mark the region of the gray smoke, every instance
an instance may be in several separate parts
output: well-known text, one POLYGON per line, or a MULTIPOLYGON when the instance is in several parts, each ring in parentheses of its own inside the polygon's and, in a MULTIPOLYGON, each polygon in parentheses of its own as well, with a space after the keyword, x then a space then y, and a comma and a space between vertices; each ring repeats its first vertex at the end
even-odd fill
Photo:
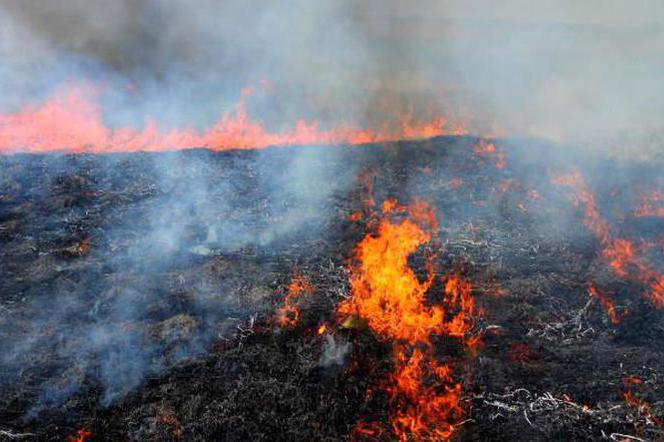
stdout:
POLYGON ((501 131, 508 135, 534 136, 575 143, 636 142, 660 133, 664 87, 658 77, 664 62, 663 8, 660 2, 598 2, 552 1, 464 2, 459 0, 402 2, 392 1, 295 1, 286 3, 268 0, 256 2, 199 0, 137 1, 74 1, 51 3, 29 0, 2 0, 0 14, 3 30, 1 79, 4 91, 1 107, 10 108, 32 96, 45 94, 57 81, 83 76, 115 85, 105 102, 109 122, 140 124, 147 113, 168 124, 208 125, 237 98, 239 89, 266 79, 274 86, 268 97, 252 102, 255 115, 275 127, 291 126, 297 117, 319 118, 326 123, 345 119, 361 124, 390 121, 408 111, 424 117, 440 112, 465 123, 475 132, 501 131), (136 86, 134 94, 124 93, 128 83, 136 86))
MULTIPOLYGON (((327 237, 327 221, 335 211, 334 202, 353 185, 357 169, 338 155, 340 151, 327 148, 299 149, 280 152, 267 151, 214 155, 199 151, 172 152, 168 154, 95 157, 92 163, 51 155, 37 174, 31 164, 40 158, 15 159, 25 166, 0 177, 1 187, 17 184, 33 190, 37 203, 55 207, 22 224, 22 230, 8 248, 18 248, 24 262, 1 262, 0 273, 8 276, 6 287, 20 287, 20 281, 30 282, 24 293, 3 292, 3 304, 15 298, 22 299, 0 314, 0 367, 4 374, 0 387, 38 381, 39 396, 29 417, 62 403, 94 381, 100 383, 102 404, 108 404, 142 384, 145 378, 205 352, 213 341, 234 336, 237 327, 257 315, 268 316, 274 307, 275 272, 290 272, 295 258, 308 250, 308 242, 327 237), (59 195, 48 194, 62 181, 96 194, 96 203, 58 208, 59 195), (72 242, 72 227, 92 241, 90 253, 78 258, 62 257, 62 246, 72 242), (28 375, 33 370, 45 370, 37 381, 28 375), (22 247, 35 243, 27 261, 22 247), (295 241, 301 248, 284 253, 295 241), (58 362, 44 368, 45 360, 58 362)), ((66 193, 80 199, 75 188, 66 193)))

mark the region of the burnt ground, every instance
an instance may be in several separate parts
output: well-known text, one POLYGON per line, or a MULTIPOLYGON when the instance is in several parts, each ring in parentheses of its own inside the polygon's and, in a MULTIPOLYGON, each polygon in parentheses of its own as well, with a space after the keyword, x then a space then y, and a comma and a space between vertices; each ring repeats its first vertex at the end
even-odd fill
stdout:
POLYGON ((629 215, 640 191, 662 185, 659 165, 619 161, 561 146, 524 140, 498 143, 498 152, 505 152, 506 166, 501 169, 497 153, 477 153, 474 138, 464 137, 360 147, 283 148, 216 153, 200 150, 171 153, 118 155, 15 155, 0 159, 0 439, 63 440, 83 427, 93 433, 89 440, 257 440, 347 440, 358 420, 388 422, 387 399, 376 387, 391 364, 390 347, 363 327, 341 327, 335 320, 335 304, 349 293, 344 264, 367 231, 365 223, 349 221, 350 214, 362 209, 368 193, 359 175, 366 169, 375 176, 374 200, 422 198, 436 208, 442 232, 437 272, 458 272, 473 282, 473 294, 484 311, 476 326, 484 344, 462 375, 467 419, 458 427, 457 440, 659 440, 664 432, 655 420, 664 418, 664 314, 642 298, 640 284, 615 277, 599 257, 599 243, 581 222, 583 208, 574 207, 569 189, 550 185, 549 174, 580 168, 615 233, 660 246, 647 249, 649 263, 661 271, 664 267, 663 220, 629 215), (310 281, 316 292, 301 302, 302 316, 295 329, 282 329, 272 320, 296 269, 310 281), (601 304, 588 296, 588 282, 613 295, 622 321, 613 325, 601 304), (627 390, 650 406, 628 406, 623 396, 627 390), (332 333, 315 333, 324 323, 332 333))

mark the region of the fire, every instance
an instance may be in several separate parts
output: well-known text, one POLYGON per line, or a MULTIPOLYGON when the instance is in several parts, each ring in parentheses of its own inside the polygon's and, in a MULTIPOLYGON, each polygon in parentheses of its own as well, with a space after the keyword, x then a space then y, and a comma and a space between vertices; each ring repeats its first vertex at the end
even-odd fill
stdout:
POLYGON ((466 133, 465 129, 450 125, 446 119, 438 116, 430 121, 416 121, 412 115, 404 115, 398 125, 385 125, 375 128, 361 128, 345 121, 323 130, 319 121, 300 119, 289 130, 274 132, 265 129, 261 123, 250 118, 247 112, 246 101, 254 91, 250 88, 242 89, 240 98, 231 111, 225 112, 206 130, 198 131, 191 128, 177 129, 164 129, 159 127, 154 119, 146 118, 142 131, 131 127, 110 128, 103 122, 103 110, 97 99, 96 88, 85 85, 62 88, 42 104, 26 106, 17 113, 0 113, 0 154, 19 152, 48 152, 53 151, 107 153, 116 152, 157 151, 200 147, 215 150, 258 148, 277 145, 356 144, 426 138, 443 135, 460 135, 466 133))
POLYGON ((623 378, 623 382, 627 385, 641 385, 643 384, 643 380, 636 376, 631 375, 623 378))
POLYGON ((81 429, 77 430, 76 434, 67 438, 67 442, 85 442, 87 438, 91 437, 93 433, 85 428, 81 429))
MULTIPOLYGON (((438 229, 436 217, 430 206, 420 200, 406 207, 391 199, 383 202, 381 218, 374 234, 368 234, 355 248, 354 255, 356 262, 350 268, 352 297, 338 306, 338 313, 341 317, 356 315, 364 319, 381 340, 392 342, 395 368, 384 387, 390 398, 392 431, 399 440, 448 440, 456 430, 454 426, 464 413, 461 404, 461 384, 455 379, 451 362, 441 362, 436 356, 436 349, 431 336, 448 336, 473 355, 479 340, 470 335, 476 310, 470 283, 457 276, 448 277, 442 293, 432 304, 426 299, 435 282, 433 253, 426 255, 426 277, 421 281, 408 263, 409 257, 423 246, 430 243, 438 229)), ((374 425, 364 424, 356 429, 356 435, 378 432, 374 425)))
POLYGON ((176 415, 172 411, 164 409, 159 409, 155 419, 157 423, 170 427, 171 431, 173 435, 176 439, 180 439, 183 434, 183 429, 181 424, 176 415))
POLYGON ((277 320, 280 326, 284 328, 293 328, 298 324, 300 316, 300 309, 298 305, 301 297, 305 295, 310 295, 314 292, 313 288, 310 284, 300 273, 296 272, 293 277, 288 287, 288 291, 284 299, 283 306, 277 310, 277 320))
POLYGON ((641 196, 639 205, 634 209, 633 214, 636 217, 664 217, 664 192, 658 191, 654 191, 652 192, 641 196))
POLYGON ((582 205, 584 209, 583 224, 592 232, 599 242, 602 249, 599 255, 605 259, 616 277, 635 281, 645 286, 643 295, 655 308, 664 308, 664 274, 660 273, 645 261, 632 241, 626 238, 612 236, 609 224, 600 214, 599 209, 594 196, 585 184, 580 172, 576 171, 568 175, 552 177, 552 182, 557 185, 570 187, 574 190, 573 199, 577 206, 582 205))
POLYGON ((588 287, 588 292, 593 298, 598 300, 607 313, 610 319, 613 324, 620 324, 620 318, 616 310, 614 301, 607 295, 597 290, 595 286, 591 284, 588 287))
POLYGON ((480 139, 478 143, 475 146, 475 153, 479 156, 490 159, 494 164, 496 168, 501 170, 506 167, 506 154, 502 149, 498 149, 495 144, 484 139, 480 139))
POLYGON ((448 186, 453 189, 457 189, 463 186, 465 184, 464 183, 463 179, 458 177, 453 177, 447 184, 448 186))
POLYGON ((636 410, 640 414, 657 426, 664 428, 664 421, 656 416, 653 411, 649 403, 643 399, 639 398, 630 391, 624 391, 623 396, 628 405, 636 410))
POLYGON ((584 212, 583 224, 593 233, 602 244, 607 244, 609 241, 609 223, 601 217, 594 195, 590 191, 585 185, 582 175, 577 170, 567 175, 558 176, 552 177, 552 183, 559 186, 564 186, 572 188, 574 192, 572 198, 576 206, 583 206, 584 212))

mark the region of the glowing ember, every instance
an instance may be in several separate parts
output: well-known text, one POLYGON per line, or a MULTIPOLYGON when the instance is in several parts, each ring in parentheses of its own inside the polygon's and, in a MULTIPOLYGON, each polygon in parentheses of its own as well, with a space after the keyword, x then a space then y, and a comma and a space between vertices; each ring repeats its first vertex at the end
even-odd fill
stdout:
POLYGON ((656 308, 664 308, 664 276, 652 267, 640 256, 633 242, 628 239, 612 236, 608 222, 601 216, 594 196, 586 186, 580 173, 576 171, 568 175, 553 177, 552 182, 557 185, 571 187, 574 191, 573 199, 576 205, 582 205, 584 209, 583 223, 597 238, 602 248, 600 254, 607 262, 616 276, 620 278, 633 280, 647 287, 642 295, 656 308))
POLYGON ((619 324, 620 318, 616 310, 614 302, 608 295, 597 290, 593 285, 588 285, 588 292, 593 298, 598 300, 607 313, 610 319, 613 324, 619 324))
POLYGON ((584 214, 583 223, 598 239, 603 244, 609 243, 609 224, 600 215, 597 203, 594 196, 585 185, 582 175, 577 170, 567 175, 552 177, 552 183, 559 186, 564 186, 571 187, 574 191, 572 198, 576 206, 582 205, 584 209, 584 214))
MULTIPOLYGON (((429 305, 426 296, 434 284, 433 253, 426 258, 426 276, 422 282, 408 264, 408 257, 430 241, 439 228, 434 212, 427 204, 419 201, 409 206, 403 206, 393 200, 386 200, 382 206, 382 215, 374 235, 368 234, 357 246, 354 253, 357 263, 350 267, 352 298, 339 305, 338 312, 341 317, 356 315, 363 318, 380 339, 392 342, 395 368, 384 388, 390 397, 392 431, 399 440, 446 440, 455 432, 454 424, 460 421, 463 411, 460 401, 461 385, 454 377, 452 364, 441 362, 435 355, 435 347, 431 339, 432 335, 445 336, 456 341, 473 355, 479 340, 470 334, 476 312, 470 283, 456 276, 447 279, 443 293, 435 304, 429 305)), ((381 434, 375 425, 363 423, 356 428, 355 435, 381 434)))
POLYGON ((277 320, 280 326, 284 328, 292 328, 296 326, 299 321, 300 313, 300 309, 298 305, 301 297, 305 295, 310 295, 314 292, 313 288, 305 278, 300 274, 296 272, 291 281, 288 288, 288 292, 285 297, 283 306, 277 310, 277 320))
POLYGON ((508 359, 510 363, 517 364, 523 364, 536 362, 540 358, 532 349, 527 343, 520 342, 516 342, 511 344, 510 349, 508 355, 508 359))
POLYGON ((165 426, 170 427, 171 431, 173 435, 176 439, 180 439, 183 434, 183 429, 181 424, 176 415, 172 411, 163 409, 159 409, 156 416, 156 422, 165 426))
POLYGON ((280 145, 360 144, 405 139, 417 139, 445 135, 458 135, 467 133, 463 128, 451 127, 443 117, 423 122, 415 121, 411 115, 404 115, 400 124, 371 128, 359 128, 349 123, 340 123, 324 130, 318 121, 297 120, 292 129, 281 132, 272 132, 264 128, 261 122, 250 119, 246 109, 246 98, 252 94, 251 89, 243 89, 240 100, 231 112, 226 112, 205 131, 197 131, 191 128, 163 130, 153 119, 146 118, 143 129, 139 131, 131 127, 108 128, 103 121, 103 110, 98 102, 94 88, 87 86, 75 86, 62 89, 51 98, 37 106, 26 106, 19 113, 0 114, 0 153, 61 151, 106 153, 113 152, 156 151, 201 147, 216 150, 255 148, 280 145))
POLYGON ((76 434, 67 438, 67 442, 85 442, 87 438, 91 437, 92 436, 92 432, 84 428, 82 429, 77 430, 76 434))

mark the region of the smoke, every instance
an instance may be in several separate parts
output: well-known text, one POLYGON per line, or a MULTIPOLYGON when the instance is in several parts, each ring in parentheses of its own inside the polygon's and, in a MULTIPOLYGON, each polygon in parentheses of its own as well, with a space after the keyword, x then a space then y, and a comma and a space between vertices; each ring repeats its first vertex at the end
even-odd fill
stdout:
MULTIPOLYGON (((84 81, 99 86, 106 124, 142 126, 149 115, 165 126, 206 128, 235 103, 242 87, 249 86, 265 90, 249 102, 249 112, 270 128, 291 127, 299 117, 330 124, 348 120, 361 127, 396 122, 406 113, 422 119, 441 114, 468 126, 472 132, 532 136, 611 149, 628 138, 628 154, 660 152, 664 87, 659 77, 664 66, 664 6, 659 1, 628 2, 576 1, 472 1, 318 0, 275 1, 151 0, 71 0, 64 2, 0 0, 0 111, 12 113, 29 103, 38 103, 63 84, 84 81)), ((332 198, 351 186, 356 167, 331 167, 341 159, 333 150, 303 149, 296 154, 280 156, 255 152, 247 159, 219 167, 207 158, 174 154, 153 162, 149 171, 158 181, 153 197, 131 203, 123 213, 115 213, 100 259, 106 267, 98 270, 99 285, 72 290, 66 285, 35 301, 33 329, 24 331, 25 339, 3 354, 3 364, 25 365, 36 348, 44 348, 73 363, 61 376, 72 382, 46 386, 41 405, 59 403, 76 391, 91 371, 102 380, 106 403, 132 389, 150 375, 204 350, 231 318, 244 318, 265 307, 264 287, 241 288, 235 275, 213 268, 214 278, 185 274, 181 260, 216 257, 248 247, 274 246, 289 237, 322 234, 332 198), (170 293, 190 286, 186 309, 164 294, 165 283, 170 293), (42 342, 35 337, 44 329, 55 330, 42 342), (83 318, 73 334, 69 328, 75 318, 83 318), (158 324, 146 320, 158 310, 158 324), (136 322, 147 327, 126 329, 136 322)), ((346 344, 329 342, 322 365, 344 359, 346 344)), ((126 166, 120 159, 107 158, 102 170, 117 170, 126 166)))
POLYGON ((342 338, 336 338, 331 334, 325 334, 325 340, 319 360, 319 364, 323 367, 328 367, 336 365, 342 366, 350 352, 351 345, 342 338))
POLYGON ((0 316, 0 365, 5 375, 3 386, 37 382, 33 387, 39 392, 28 418, 59 405, 94 382, 101 386, 100 404, 107 405, 142 384, 147 376, 154 375, 187 359, 204 354, 213 341, 233 336, 237 326, 258 315, 268 315, 274 305, 275 273, 289 273, 293 259, 306 254, 308 241, 318 241, 328 235, 327 221, 336 209, 333 202, 348 191, 358 171, 333 149, 313 148, 224 154, 190 151, 146 155, 78 157, 55 156, 15 158, 20 167, 8 167, 0 186, 21 186, 35 195, 28 210, 44 214, 21 222, 21 230, 2 259, 19 259, 13 266, 6 262, 0 268, 9 295, 18 296, 22 280, 30 283, 18 308, 0 316), (90 253, 74 258, 61 255, 75 237, 91 241, 90 253), (31 241, 30 231, 40 239, 26 262, 24 244, 31 241), (26 372, 45 370, 38 379, 26 378, 26 372), (82 195, 96 194, 91 205, 82 195), (74 199, 60 208, 62 197, 74 199), (45 369, 44 361, 58 361, 45 369), (302 247, 293 251, 294 241, 302 247))
POLYGON ((106 93, 106 118, 111 122, 141 124, 147 114, 168 125, 209 125, 237 96, 240 87, 270 81, 270 95, 251 104, 261 120, 276 127, 290 125, 300 116, 330 122, 348 120, 364 125, 393 121, 406 111, 423 117, 441 113, 470 127, 474 132, 543 137, 559 141, 596 144, 660 132, 664 87, 658 77, 664 62, 664 32, 661 2, 612 1, 609 8, 603 2, 539 1, 512 0, 496 6, 492 1, 417 1, 406 5, 396 1, 297 1, 287 4, 269 0, 256 2, 199 0, 131 1, 104 2, 99 0, 46 4, 38 1, 4 0, 0 12, 3 28, 2 57, 3 108, 11 107, 63 80, 82 77, 112 85, 106 93))
POLYGON ((612 1, 610 8, 603 2, 544 1, 532 2, 513 0, 506 2, 473 1, 415 2, 414 6, 400 6, 396 1, 384 14, 367 5, 362 14, 371 24, 365 28, 385 39, 384 46, 398 49, 390 56, 403 62, 396 71, 407 81, 397 83, 407 89, 444 85, 451 89, 437 93, 436 99, 451 102, 453 115, 459 115, 480 133, 495 130, 509 136, 535 136, 564 142, 598 144, 617 140, 627 133, 643 135, 662 130, 659 117, 664 90, 657 76, 663 62, 664 34, 661 2, 639 2, 638 8, 632 2, 612 1))

